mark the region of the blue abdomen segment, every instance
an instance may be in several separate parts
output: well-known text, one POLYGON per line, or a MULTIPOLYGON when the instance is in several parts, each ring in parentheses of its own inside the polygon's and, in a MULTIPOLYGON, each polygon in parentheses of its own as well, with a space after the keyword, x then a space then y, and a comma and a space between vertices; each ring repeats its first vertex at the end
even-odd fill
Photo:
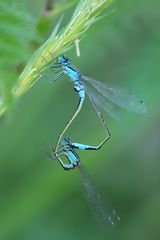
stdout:
POLYGON ((77 143, 72 143, 72 147, 75 148, 79 149, 80 150, 97 150, 97 147, 95 146, 88 145, 77 143))

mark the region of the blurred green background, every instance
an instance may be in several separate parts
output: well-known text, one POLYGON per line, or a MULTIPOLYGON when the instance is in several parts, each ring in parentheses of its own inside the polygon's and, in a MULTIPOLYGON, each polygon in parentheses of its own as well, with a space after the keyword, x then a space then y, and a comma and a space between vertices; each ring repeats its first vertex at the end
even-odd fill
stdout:
MULTIPOLYGON (((160 129, 159 125, 160 119, 159 97, 160 93, 160 43, 160 33, 159 29, 160 21, 160 0, 151 1, 125 0, 118 1, 108 10, 103 11, 109 15, 93 25, 80 43, 81 57, 77 58, 74 47, 66 53, 83 74, 101 81, 113 83, 130 89, 143 99, 147 105, 148 111, 146 115, 139 115, 122 110, 120 121, 115 121, 106 116, 112 136, 111 140, 99 152, 80 152, 81 160, 103 193, 105 198, 109 200, 119 213, 121 220, 119 225, 107 233, 95 221, 83 196, 80 177, 76 170, 67 172, 62 169, 58 162, 49 161, 43 150, 48 148, 46 141, 55 144, 58 135, 73 112, 78 101, 77 95, 73 91, 72 83, 65 77, 51 85, 48 81, 47 73, 37 82, 38 83, 13 106, 11 97, 7 89, 15 82, 26 63, 40 44, 48 37, 61 15, 65 15, 62 26, 68 22, 78 1, 38 1, 22 0, 6 1, 0 0, 0 94, 4 94, 5 100, 10 108, 9 112, 0 119, 0 239, 5 240, 78 239, 116 239, 120 240, 145 239, 160 239, 160 164, 159 157, 160 129), (116 10, 111 13, 112 8, 116 10)), ((104 137, 102 128, 97 117, 87 99, 83 109, 66 135, 78 142, 96 144, 104 137)))

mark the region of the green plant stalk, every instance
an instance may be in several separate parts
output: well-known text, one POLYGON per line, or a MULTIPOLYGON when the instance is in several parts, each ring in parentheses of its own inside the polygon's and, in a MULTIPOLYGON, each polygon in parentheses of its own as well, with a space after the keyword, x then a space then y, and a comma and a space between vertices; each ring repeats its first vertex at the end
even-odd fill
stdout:
MULTIPOLYGON (((71 19, 67 26, 58 33, 59 27, 61 20, 57 25, 48 39, 33 55, 27 64, 20 76, 16 85, 12 90, 11 94, 14 101, 18 99, 22 95, 29 90, 32 86, 41 76, 43 72, 48 66, 48 64, 55 59, 61 54, 66 51, 69 46, 77 39, 80 38, 97 19, 97 17, 106 7, 110 6, 113 0, 81 0, 75 10, 71 19)), ((1 103, 0 106, 0 114, 3 114, 8 108, 1 103)))

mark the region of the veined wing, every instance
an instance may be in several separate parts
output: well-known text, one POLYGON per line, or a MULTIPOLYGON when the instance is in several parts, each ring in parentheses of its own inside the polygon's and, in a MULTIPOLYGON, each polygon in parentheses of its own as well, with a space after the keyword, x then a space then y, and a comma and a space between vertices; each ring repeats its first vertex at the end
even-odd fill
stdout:
POLYGON ((119 119, 119 112, 117 111, 116 110, 113 105, 115 103, 112 103, 97 91, 95 91, 84 84, 85 86, 86 91, 89 96, 99 109, 102 109, 108 113, 111 117, 115 119, 119 119))
POLYGON ((99 223, 103 227, 104 227, 107 231, 108 227, 113 227, 115 223, 117 223, 120 219, 120 218, 116 213, 116 211, 112 209, 109 205, 109 204, 106 205, 101 194, 97 189, 95 184, 90 176, 84 167, 80 164, 77 168, 79 170, 81 177, 83 189, 85 197, 94 216, 99 223))
POLYGON ((114 85, 108 84, 104 84, 97 81, 86 76, 82 76, 82 77, 85 81, 89 83, 102 95, 114 103, 120 106, 120 107, 127 108, 125 109, 138 113, 142 113, 140 114, 146 113, 147 109, 143 101, 139 100, 134 94, 129 91, 114 85))

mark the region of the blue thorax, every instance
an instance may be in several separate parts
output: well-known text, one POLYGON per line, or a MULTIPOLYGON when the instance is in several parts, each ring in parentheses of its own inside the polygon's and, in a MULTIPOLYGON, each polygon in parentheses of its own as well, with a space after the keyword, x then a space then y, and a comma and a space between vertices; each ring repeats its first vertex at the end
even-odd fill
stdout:
POLYGON ((66 74, 72 79, 74 83, 77 82, 79 82, 81 78, 81 75, 79 71, 77 70, 72 66, 71 67, 71 62, 69 58, 62 55, 58 57, 57 65, 58 64, 60 64, 62 68, 63 69, 65 74, 66 74))
POLYGON ((65 153, 65 154, 69 160, 71 164, 76 165, 77 165, 79 161, 79 157, 78 155, 73 149, 71 140, 67 138, 64 138, 61 143, 64 147, 65 153))
POLYGON ((64 68, 64 73, 68 75, 75 83, 75 81, 79 82, 81 77, 81 76, 80 72, 75 69, 69 65, 70 66, 62 65, 63 70, 64 68))

